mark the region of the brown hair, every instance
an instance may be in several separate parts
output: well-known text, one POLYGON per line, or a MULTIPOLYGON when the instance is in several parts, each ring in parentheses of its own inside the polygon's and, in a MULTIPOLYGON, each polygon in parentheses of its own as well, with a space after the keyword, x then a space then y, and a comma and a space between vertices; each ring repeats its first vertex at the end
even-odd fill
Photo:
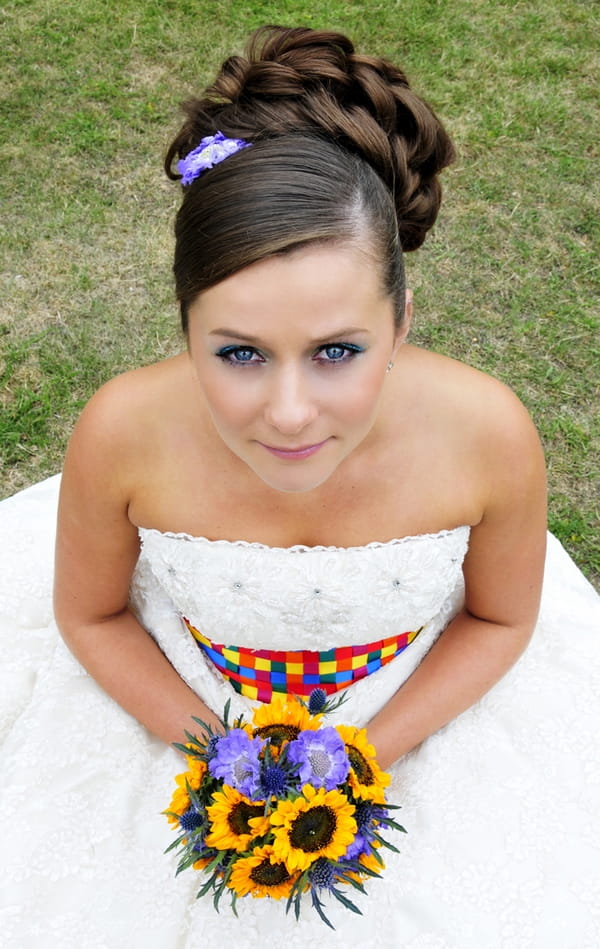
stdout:
POLYGON ((404 272, 401 252, 418 249, 436 218, 442 196, 438 174, 454 157, 451 141, 430 107, 411 90, 403 71, 384 60, 356 54, 350 40, 341 34, 302 28, 262 27, 251 36, 245 56, 232 56, 224 62, 217 78, 201 97, 183 104, 187 119, 169 148, 165 162, 166 174, 175 181, 180 177, 173 169, 174 160, 188 154, 206 136, 218 132, 253 143, 203 174, 185 189, 183 201, 176 219, 175 282, 185 330, 189 305, 199 293, 257 260, 313 242, 358 240, 372 252, 381 269, 385 291, 395 299, 399 321, 404 309, 404 272))

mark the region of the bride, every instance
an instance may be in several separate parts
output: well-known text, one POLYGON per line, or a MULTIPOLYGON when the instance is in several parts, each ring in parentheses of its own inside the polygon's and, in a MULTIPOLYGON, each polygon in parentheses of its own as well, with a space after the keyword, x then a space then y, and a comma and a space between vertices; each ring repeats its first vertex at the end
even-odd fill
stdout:
POLYGON ((84 410, 71 439, 62 475, 0 505, 2 531, 15 542, 2 583, 0 619, 6 663, 2 805, 3 871, 0 924, 6 947, 185 947, 265 944, 275 933, 292 948, 324 933, 309 911, 297 922, 272 900, 241 900, 238 915, 194 897, 200 883, 193 871, 175 878, 164 811, 180 759, 174 748, 195 715, 217 729, 227 699, 238 713, 278 691, 310 693, 306 652, 334 654, 333 688, 348 688, 337 719, 366 727, 380 764, 393 772, 389 799, 399 803, 408 835, 360 904, 361 918, 333 905, 327 944, 438 949, 598 946, 600 863, 597 823, 599 758, 598 599, 553 537, 546 553, 544 461, 536 433, 522 405, 504 385, 464 365, 408 344, 412 298, 404 283, 403 252, 420 247, 440 208, 439 173, 454 157, 451 142, 434 114, 390 63, 356 55, 349 40, 337 34, 269 28, 254 36, 246 58, 231 57, 204 96, 186 104, 186 121, 168 151, 167 173, 182 183, 183 199, 176 221, 175 282, 188 349, 175 358, 119 376, 99 391, 84 410), (255 649, 287 652, 288 666, 256 683, 241 655, 255 649), (48 612, 54 515, 60 479, 53 610, 61 639, 48 612), (240 665, 223 671, 212 660, 221 645, 239 648, 240 665), (348 672, 340 651, 350 645, 370 660, 348 672))

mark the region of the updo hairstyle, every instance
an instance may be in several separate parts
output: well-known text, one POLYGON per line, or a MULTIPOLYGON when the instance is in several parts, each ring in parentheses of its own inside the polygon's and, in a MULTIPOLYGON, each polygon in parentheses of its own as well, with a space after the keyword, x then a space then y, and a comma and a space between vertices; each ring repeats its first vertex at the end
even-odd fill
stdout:
POLYGON ((383 290, 394 300, 398 325, 404 314, 405 281, 402 253, 420 247, 436 218, 442 198, 438 174, 455 157, 449 137, 429 106, 411 90, 403 71, 382 59, 355 54, 352 42, 340 33, 270 26, 259 29, 251 36, 245 56, 232 56, 223 63, 217 78, 201 97, 183 104, 186 120, 168 150, 165 161, 166 174, 174 181, 181 177, 173 168, 176 159, 185 157, 205 137, 218 132, 253 143, 204 173, 184 189, 183 201, 176 218, 174 273, 184 332, 187 328, 189 306, 198 294, 258 260, 317 242, 357 242, 372 255, 382 274, 383 290))

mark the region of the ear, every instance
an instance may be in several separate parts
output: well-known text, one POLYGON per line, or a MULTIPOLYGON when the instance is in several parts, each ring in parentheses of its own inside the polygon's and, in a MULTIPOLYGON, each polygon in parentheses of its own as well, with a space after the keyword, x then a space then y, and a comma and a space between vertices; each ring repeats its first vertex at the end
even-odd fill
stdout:
POLYGON ((403 321, 395 336, 393 353, 396 354, 401 345, 405 342, 411 326, 413 314, 413 291, 407 287, 405 294, 405 305, 403 321))

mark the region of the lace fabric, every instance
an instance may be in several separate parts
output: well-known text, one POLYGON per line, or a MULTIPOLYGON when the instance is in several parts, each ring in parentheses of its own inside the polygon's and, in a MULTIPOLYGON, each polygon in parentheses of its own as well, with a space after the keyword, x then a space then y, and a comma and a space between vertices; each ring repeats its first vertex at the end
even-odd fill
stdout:
POLYGON ((270 548, 257 544, 231 543, 140 529, 142 548, 132 587, 132 600, 142 624, 149 630, 176 669, 218 715, 229 698, 235 715, 248 710, 248 702, 236 693, 197 648, 179 618, 183 614, 211 640, 257 649, 321 649, 369 642, 397 632, 425 627, 409 648, 388 665, 353 685, 343 709, 355 724, 365 725, 410 674, 462 603, 463 590, 461 566, 468 544, 469 528, 460 527, 450 531, 360 548, 270 548))
MULTIPOLYGON (((542 609, 531 645, 517 665, 476 705, 395 765, 389 799, 403 806, 398 815, 406 830, 381 879, 370 882, 366 899, 359 896, 362 918, 334 905, 326 908, 337 929, 331 933, 307 908, 297 924, 278 902, 239 900, 237 919, 225 905, 217 916, 210 901, 194 899, 200 880, 191 870, 175 878, 174 857, 162 855, 173 836, 163 815, 181 759, 111 701, 65 649, 51 618, 52 557, 57 478, 0 504, 0 619, 2 727, 0 810, 3 859, 0 871, 0 946, 7 949, 81 949, 194 949, 205 944, 254 948, 277 940, 297 949, 316 937, 333 947, 378 946, 399 949, 596 949, 600 942, 600 836, 596 827, 600 797, 600 600, 553 537, 549 541, 542 609)), ((416 640, 390 664, 351 687, 336 720, 364 724, 409 675, 462 603, 461 563, 468 544, 468 529, 359 548, 296 548, 282 550, 142 531, 142 551, 132 587, 132 605, 176 668, 217 713, 230 697, 234 714, 248 708, 248 700, 234 693, 200 652, 178 616, 183 611, 213 638, 259 648, 300 648, 372 641, 389 629, 426 627, 416 640)))

